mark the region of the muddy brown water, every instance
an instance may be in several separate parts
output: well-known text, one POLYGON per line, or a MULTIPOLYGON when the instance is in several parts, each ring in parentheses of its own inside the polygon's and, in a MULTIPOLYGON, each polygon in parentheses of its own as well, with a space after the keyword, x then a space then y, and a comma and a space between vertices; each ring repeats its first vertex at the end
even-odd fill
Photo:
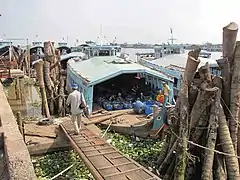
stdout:
POLYGON ((39 92, 38 87, 34 85, 34 83, 33 79, 25 78, 19 79, 19 83, 16 79, 10 84, 5 84, 4 87, 7 98, 10 105, 15 116, 18 111, 22 112, 21 113, 22 117, 30 117, 34 118, 38 117, 41 118, 42 116, 42 107, 41 98, 39 92), (18 88, 19 86, 19 90, 18 92, 18 88))

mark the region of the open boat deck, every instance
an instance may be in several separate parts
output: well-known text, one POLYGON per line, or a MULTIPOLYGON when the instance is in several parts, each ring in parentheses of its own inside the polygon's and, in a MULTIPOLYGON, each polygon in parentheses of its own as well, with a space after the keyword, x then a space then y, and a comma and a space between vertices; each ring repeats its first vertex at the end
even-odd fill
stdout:
POLYGON ((159 180, 160 178, 155 175, 151 172, 146 169, 145 168, 128 157, 125 156, 121 153, 115 148, 109 144, 102 138, 101 138, 91 131, 85 126, 82 123, 82 128, 79 135, 73 135, 73 123, 69 120, 63 122, 60 126, 66 136, 70 141, 72 146, 75 150, 80 156, 86 165, 93 175, 95 179, 100 180, 112 180, 110 179, 119 180, 159 180))

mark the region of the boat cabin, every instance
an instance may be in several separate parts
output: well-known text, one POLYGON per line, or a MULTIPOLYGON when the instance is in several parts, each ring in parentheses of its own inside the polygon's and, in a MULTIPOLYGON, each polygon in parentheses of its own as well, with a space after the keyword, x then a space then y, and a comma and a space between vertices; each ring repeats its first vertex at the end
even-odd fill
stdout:
POLYGON ((210 58, 211 57, 211 53, 206 51, 202 51, 199 53, 199 57, 206 58, 210 58))
POLYGON ((68 61, 67 66, 67 89, 69 93, 71 90, 71 84, 75 83, 79 85, 79 90, 83 93, 91 112, 98 110, 100 106, 104 106, 108 107, 110 100, 117 108, 118 97, 120 93, 122 101, 130 103, 134 101, 139 98, 154 98, 154 93, 163 87, 162 82, 165 81, 169 85, 170 89, 170 103, 172 102, 173 94, 173 85, 174 79, 170 76, 133 62, 114 56, 99 56, 97 57, 93 57, 85 61, 75 61, 72 59, 68 61))
POLYGON ((152 60, 156 59, 155 54, 156 53, 136 53, 137 59, 138 60, 143 58, 147 60, 152 60))
POLYGON ((168 44, 161 44, 163 45, 154 46, 154 50, 156 58, 160 58, 166 56, 166 55, 175 54, 180 54, 184 52, 184 48, 180 45, 172 44, 174 45, 168 44))
POLYGON ((84 44, 80 45, 80 49, 81 48, 83 53, 85 53, 88 57, 89 58, 97 56, 119 56, 121 52, 121 48, 120 46, 112 45, 102 45, 96 44, 92 42, 90 43, 91 42, 87 42, 84 44))
POLYGON ((71 48, 67 46, 69 45, 65 42, 59 42, 57 45, 57 49, 59 50, 61 55, 65 55, 71 53, 71 48))
POLYGON ((33 47, 43 47, 43 42, 37 41, 33 41, 32 44, 33 47))
POLYGON ((44 50, 43 43, 39 41, 34 41, 33 43, 32 41, 32 46, 30 48, 30 53, 31 65, 35 60, 42 59, 40 58, 44 57, 44 50))
POLYGON ((11 45, 11 41, 3 40, 1 40, 0 43, 0 48, 7 47, 5 46, 10 46, 11 45))

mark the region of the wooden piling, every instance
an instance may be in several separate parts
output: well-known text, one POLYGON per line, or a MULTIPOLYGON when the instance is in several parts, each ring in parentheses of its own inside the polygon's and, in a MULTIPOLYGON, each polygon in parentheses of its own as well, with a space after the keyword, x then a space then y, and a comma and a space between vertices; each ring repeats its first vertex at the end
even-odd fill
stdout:
POLYGON ((25 142, 24 134, 24 130, 23 123, 21 115, 21 113, 19 110, 16 114, 17 122, 20 133, 23 135, 24 140, 25 142))
POLYGON ((155 118, 157 116, 158 112, 158 106, 157 105, 153 105, 153 118, 155 118))
POLYGON ((16 92, 16 99, 19 100, 21 99, 20 86, 20 81, 18 77, 16 79, 15 94, 16 92))

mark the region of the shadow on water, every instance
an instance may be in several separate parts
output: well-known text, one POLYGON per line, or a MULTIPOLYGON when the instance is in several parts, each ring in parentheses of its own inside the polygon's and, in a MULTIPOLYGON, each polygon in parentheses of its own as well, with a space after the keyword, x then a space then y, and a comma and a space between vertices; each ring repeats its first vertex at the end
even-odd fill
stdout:
POLYGON ((22 117, 30 117, 34 118, 38 117, 42 117, 41 112, 42 104, 40 94, 37 86, 34 85, 34 80, 29 78, 22 78, 18 80, 16 79, 15 78, 12 82, 8 79, 7 83, 4 83, 4 87, 7 98, 10 105, 14 114, 15 115, 19 110, 21 113, 22 117))

